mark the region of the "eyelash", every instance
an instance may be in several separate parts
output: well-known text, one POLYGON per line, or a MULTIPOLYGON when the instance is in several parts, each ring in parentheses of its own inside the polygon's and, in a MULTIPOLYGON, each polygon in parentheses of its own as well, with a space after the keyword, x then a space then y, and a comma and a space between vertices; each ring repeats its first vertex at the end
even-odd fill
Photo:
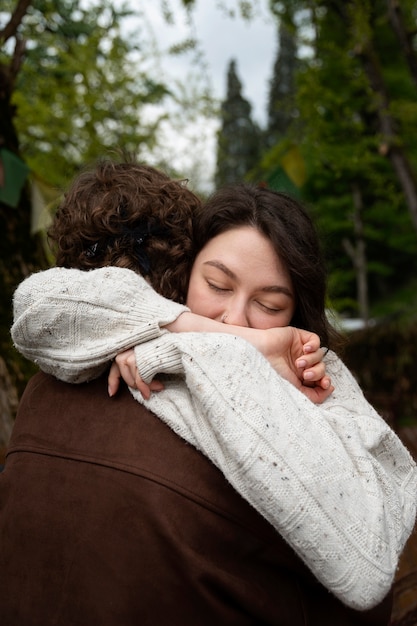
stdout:
MULTIPOLYGON (((274 314, 281 312, 282 308, 272 308, 265 305, 260 302, 257 302, 259 306, 267 312, 267 313, 274 314)), ((221 293, 223 293, 229 291, 229 289, 223 288, 221 288, 208 281, 207 282, 209 288, 216 292, 221 293)))
POLYGON ((208 281, 207 282, 209 288, 217 292, 225 292, 229 291, 229 289, 221 288, 208 281))
POLYGON ((265 310, 269 313, 273 314, 281 312, 282 309, 278 308, 272 308, 265 305, 259 302, 257 303, 265 310))

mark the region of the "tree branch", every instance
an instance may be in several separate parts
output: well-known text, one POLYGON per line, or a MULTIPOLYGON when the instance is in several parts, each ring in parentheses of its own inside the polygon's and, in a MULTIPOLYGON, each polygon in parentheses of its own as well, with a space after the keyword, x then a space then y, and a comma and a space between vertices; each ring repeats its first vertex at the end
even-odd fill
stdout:
POLYGON ((359 56, 370 85, 375 95, 376 109, 379 121, 380 132, 382 136, 383 144, 380 149, 380 154, 386 154, 390 161, 404 194, 413 225, 417 232, 417 184, 415 174, 408 158, 398 141, 396 121, 390 112, 390 101, 377 56, 371 42, 368 41, 366 46, 362 48, 359 56))
POLYGON ((388 13, 392 29, 395 33, 399 42, 401 49, 408 64, 410 72, 416 85, 417 85, 417 58, 413 46, 413 39, 414 33, 408 31, 405 25, 403 14, 398 0, 387 0, 388 9, 388 13))
POLYGON ((23 61, 24 55, 26 48, 26 41, 16 36, 16 42, 13 57, 9 66, 9 71, 10 89, 12 89, 15 79, 19 71, 23 61))
POLYGON ((32 1, 33 0, 18 0, 17 5, 11 16, 9 22, 5 26, 0 32, 0 42, 3 44, 10 38, 15 36, 18 28, 32 1))

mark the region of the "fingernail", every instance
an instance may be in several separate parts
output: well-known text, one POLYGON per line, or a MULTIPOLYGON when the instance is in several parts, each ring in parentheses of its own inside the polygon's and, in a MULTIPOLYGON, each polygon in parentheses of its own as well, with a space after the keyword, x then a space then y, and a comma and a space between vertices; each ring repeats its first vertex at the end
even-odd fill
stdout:
POLYGON ((301 358, 298 362, 297 360, 297 365, 299 368, 303 368, 306 367, 307 363, 306 360, 302 359, 301 358))
POLYGON ((111 397, 113 397, 113 392, 110 386, 108 386, 108 395, 111 397))
POLYGON ((309 380, 313 379, 313 372, 307 372, 304 374, 304 378, 305 380, 309 380))

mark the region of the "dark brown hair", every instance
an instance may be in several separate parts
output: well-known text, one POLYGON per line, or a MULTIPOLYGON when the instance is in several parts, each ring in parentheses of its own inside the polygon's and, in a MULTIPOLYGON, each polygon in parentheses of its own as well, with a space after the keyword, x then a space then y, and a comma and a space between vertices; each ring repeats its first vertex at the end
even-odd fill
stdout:
POLYGON ((57 266, 86 270, 98 267, 114 265, 131 269, 147 277, 156 291, 168 298, 181 302, 185 301, 193 256, 192 225, 194 213, 200 205, 200 199, 186 187, 188 181, 171 179, 165 174, 152 167, 131 161, 115 162, 111 160, 101 160, 95 166, 80 173, 73 182, 60 205, 48 235, 55 249, 57 266))
POLYGON ((330 325, 325 314, 326 288, 326 274, 319 239, 314 225, 308 213, 300 203, 288 195, 265 188, 244 184, 234 184, 216 191, 196 213, 194 236, 195 251, 197 255, 211 239, 224 232, 240 226, 253 226, 270 240, 278 257, 287 269, 294 289, 296 307, 291 325, 311 331, 319 335, 323 346, 339 344, 339 336, 330 325))

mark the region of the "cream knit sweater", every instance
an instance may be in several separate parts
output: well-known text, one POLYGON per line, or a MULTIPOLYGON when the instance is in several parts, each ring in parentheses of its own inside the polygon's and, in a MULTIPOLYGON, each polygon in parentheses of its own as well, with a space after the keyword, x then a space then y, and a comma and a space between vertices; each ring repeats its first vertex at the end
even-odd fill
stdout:
POLYGON ((408 452, 395 434, 367 402, 353 377, 337 356, 331 352, 326 358, 327 370, 335 387, 334 393, 322 405, 315 405, 289 383, 278 376, 261 354, 245 341, 230 335, 199 333, 168 333, 159 327, 174 320, 186 308, 158 296, 140 276, 128 270, 111 267, 87 272, 57 268, 35 274, 24 281, 15 292, 12 337, 18 350, 46 371, 68 382, 87 381, 103 372, 109 360, 122 350, 134 346, 140 373, 148 382, 157 372, 175 374, 166 384, 166 388, 146 402, 138 392, 132 390, 134 397, 148 407, 182 437, 201 451, 220 469, 236 490, 264 516, 288 542, 320 581, 344 603, 358 610, 369 609, 379 602, 390 589, 401 552, 414 526, 417 501, 417 469, 408 452))

